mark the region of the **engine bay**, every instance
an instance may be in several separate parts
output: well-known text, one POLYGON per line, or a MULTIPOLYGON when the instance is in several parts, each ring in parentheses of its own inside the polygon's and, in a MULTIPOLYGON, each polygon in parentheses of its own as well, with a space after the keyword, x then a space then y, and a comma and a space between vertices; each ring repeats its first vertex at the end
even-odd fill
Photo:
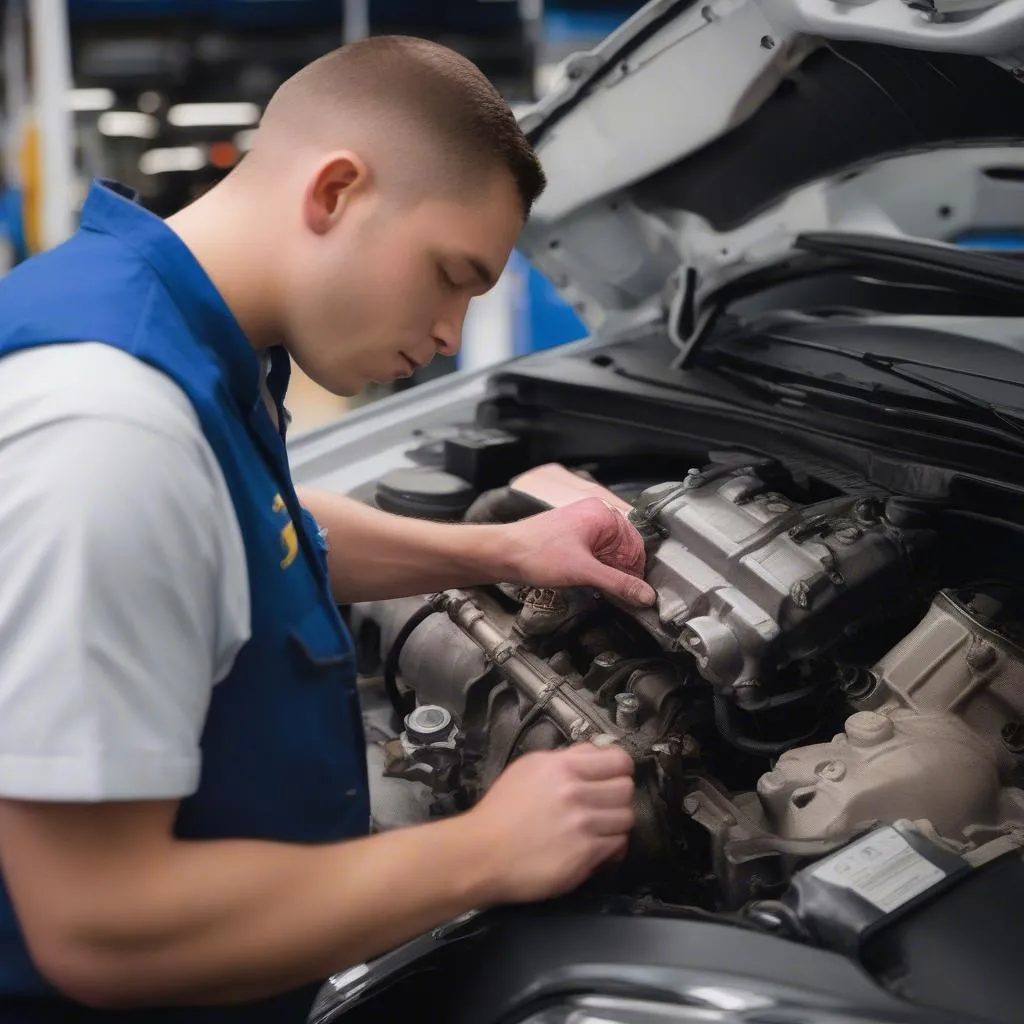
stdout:
MULTIPOLYGON (((587 589, 545 590, 501 584, 354 607, 350 612, 364 676, 380 678, 391 706, 390 729, 378 738, 382 775, 415 789, 422 798, 407 805, 426 818, 471 808, 516 756, 583 740, 620 745, 635 761, 637 824, 625 862, 606 868, 591 884, 594 890, 719 914, 752 916, 779 902, 802 870, 883 825, 909 824, 936 847, 978 865, 1024 842, 1024 596, 997 540, 973 531, 977 552, 965 551, 964 532, 951 531, 938 505, 869 486, 845 488, 748 451, 723 451, 667 480, 548 462, 482 492, 456 517, 470 522, 506 522, 585 497, 598 496, 637 526, 647 549, 646 578, 658 593, 655 607, 637 611, 587 589)), ((430 492, 436 470, 424 468, 422 484, 430 492)))

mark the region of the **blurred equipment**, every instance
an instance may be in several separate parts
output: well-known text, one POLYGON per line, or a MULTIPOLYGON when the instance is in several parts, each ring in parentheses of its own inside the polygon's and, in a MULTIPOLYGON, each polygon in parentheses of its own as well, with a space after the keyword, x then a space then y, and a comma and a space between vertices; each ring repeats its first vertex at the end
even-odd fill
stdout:
POLYGON ((59 0, 8 0, 4 11, 3 42, 5 108, 4 133, 5 222, 10 256, 14 261, 65 240, 74 229, 74 162, 71 61, 66 4, 59 0))
POLYGON ((39 136, 39 173, 41 192, 39 199, 40 227, 39 243, 42 248, 51 248, 70 236, 76 226, 72 204, 74 193, 74 156, 71 112, 67 100, 72 88, 72 79, 67 4, 62 0, 29 0, 33 98, 39 136))

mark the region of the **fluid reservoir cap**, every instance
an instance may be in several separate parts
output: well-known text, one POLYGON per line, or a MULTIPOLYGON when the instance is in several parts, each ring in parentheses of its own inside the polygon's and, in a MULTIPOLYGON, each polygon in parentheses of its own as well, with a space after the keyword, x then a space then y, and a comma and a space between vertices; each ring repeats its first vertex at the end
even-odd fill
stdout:
POLYGON ((868 747, 880 744, 891 738, 894 733, 894 726, 892 721, 887 717, 872 711, 863 711, 850 716, 845 723, 845 732, 851 744, 860 747, 868 747))
POLYGON ((418 518, 451 521, 461 520, 477 496, 475 489, 468 482, 457 476, 435 468, 424 466, 394 470, 380 479, 377 484, 375 499, 380 508, 391 513, 418 518))
POLYGON ((447 737, 451 730, 453 722, 451 713, 443 707, 436 705, 422 705, 417 707, 407 716, 405 721, 406 731, 410 739, 419 743, 426 743, 437 742, 447 737))

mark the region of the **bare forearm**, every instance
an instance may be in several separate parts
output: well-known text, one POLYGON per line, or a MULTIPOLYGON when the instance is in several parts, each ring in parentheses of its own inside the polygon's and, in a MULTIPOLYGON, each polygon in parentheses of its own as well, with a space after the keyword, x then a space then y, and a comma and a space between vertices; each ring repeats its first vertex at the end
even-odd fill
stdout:
POLYGON ((441 524, 396 516, 369 507, 343 496, 316 490, 302 490, 298 496, 327 531, 332 588, 337 601, 344 603, 395 598, 450 588, 499 581, 510 563, 502 529, 495 526, 441 524))
POLYGON ((249 1001, 307 983, 380 953, 449 918, 487 901, 489 884, 478 847, 466 832, 473 827, 465 817, 330 846, 306 847, 251 841, 176 843, 136 877, 97 877, 86 891, 67 895, 77 901, 75 940, 65 945, 69 962, 54 973, 69 975, 71 995, 99 1004, 207 1003, 249 1001))

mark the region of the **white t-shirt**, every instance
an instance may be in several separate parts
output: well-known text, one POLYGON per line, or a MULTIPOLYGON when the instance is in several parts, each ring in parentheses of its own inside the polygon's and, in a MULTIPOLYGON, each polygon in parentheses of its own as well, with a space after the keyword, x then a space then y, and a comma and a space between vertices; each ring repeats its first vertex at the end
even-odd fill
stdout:
POLYGON ((45 346, 0 359, 0 797, 68 801, 181 798, 195 792, 200 774, 200 738, 213 686, 225 676, 250 633, 249 583, 242 537, 224 477, 186 396, 167 376, 109 345, 81 343, 45 346))

